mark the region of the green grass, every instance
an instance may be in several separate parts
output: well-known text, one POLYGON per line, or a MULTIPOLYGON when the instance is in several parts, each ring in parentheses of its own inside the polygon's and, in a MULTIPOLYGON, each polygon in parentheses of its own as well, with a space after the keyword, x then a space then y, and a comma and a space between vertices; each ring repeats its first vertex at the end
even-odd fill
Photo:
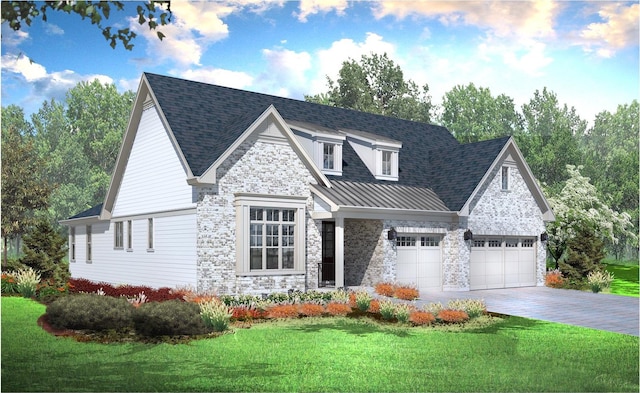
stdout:
POLYGON ((55 338, 37 327, 36 320, 45 310, 44 306, 27 299, 2 297, 2 391, 296 391, 402 392, 407 391, 638 391, 639 353, 637 337, 512 317, 490 327, 471 332, 450 333, 431 329, 381 326, 371 321, 339 318, 287 321, 261 324, 213 339, 207 339, 179 345, 130 343, 124 344, 79 343, 69 338, 55 338))
POLYGON ((639 266, 626 264, 624 265, 612 264, 606 264, 606 270, 614 274, 614 280, 611 285, 611 293, 620 295, 629 296, 640 297, 639 274, 639 266))

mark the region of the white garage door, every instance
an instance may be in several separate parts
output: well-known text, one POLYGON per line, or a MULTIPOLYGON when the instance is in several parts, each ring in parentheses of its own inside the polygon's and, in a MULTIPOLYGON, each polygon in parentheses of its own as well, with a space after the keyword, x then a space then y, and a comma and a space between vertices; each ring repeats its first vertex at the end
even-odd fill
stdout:
POLYGON ((536 286, 536 271, 535 238, 515 238, 487 237, 475 239, 471 250, 470 263, 470 290, 527 286, 536 286))
POLYGON ((441 289, 441 249, 440 245, 441 235, 398 235, 397 242, 397 282, 401 284, 407 284, 415 286, 420 290, 437 290, 441 289))

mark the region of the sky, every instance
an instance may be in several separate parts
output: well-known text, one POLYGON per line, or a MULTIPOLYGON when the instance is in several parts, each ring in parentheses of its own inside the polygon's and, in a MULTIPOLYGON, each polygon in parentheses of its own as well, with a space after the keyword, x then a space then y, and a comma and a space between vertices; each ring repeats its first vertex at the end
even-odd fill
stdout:
POLYGON ((137 32, 132 51, 125 50, 121 44, 112 50, 97 27, 78 16, 49 11, 47 23, 39 19, 16 33, 3 22, 1 33, 1 106, 20 105, 27 115, 36 112, 45 100, 64 100, 65 93, 79 82, 98 79, 103 83, 114 83, 119 91, 136 90, 143 71, 297 99, 327 91, 327 77, 336 80, 342 63, 350 59, 358 61, 362 55, 386 53, 404 71, 404 76, 420 85, 428 84, 433 103, 440 106, 444 94, 458 85, 489 88, 493 96, 504 94, 513 99, 518 109, 545 87, 556 94, 561 105, 566 104, 591 124, 597 114, 603 111, 615 112, 618 106, 640 98, 639 41, 640 6, 639 2, 590 1, 354 1, 336 0, 268 1, 243 0, 206 2, 173 1, 171 23, 158 29, 167 37, 162 41, 146 26, 140 26, 135 15, 138 2, 127 2, 123 11, 113 12, 103 26, 128 27, 137 32))

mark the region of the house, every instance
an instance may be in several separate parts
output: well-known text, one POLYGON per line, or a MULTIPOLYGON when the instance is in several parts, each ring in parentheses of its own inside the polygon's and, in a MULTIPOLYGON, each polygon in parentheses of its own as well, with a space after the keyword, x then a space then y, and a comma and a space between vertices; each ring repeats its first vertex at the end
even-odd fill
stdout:
POLYGON ((541 239, 546 223, 555 217, 514 140, 508 137, 471 144, 458 144, 447 128, 146 73, 142 77, 118 159, 104 203, 63 221, 69 228, 71 276, 119 284, 142 284, 156 287, 193 286, 202 291, 233 294, 315 289, 321 286, 370 286, 382 281, 413 284, 423 291, 462 291, 478 289, 542 285, 546 259, 545 242, 541 239))

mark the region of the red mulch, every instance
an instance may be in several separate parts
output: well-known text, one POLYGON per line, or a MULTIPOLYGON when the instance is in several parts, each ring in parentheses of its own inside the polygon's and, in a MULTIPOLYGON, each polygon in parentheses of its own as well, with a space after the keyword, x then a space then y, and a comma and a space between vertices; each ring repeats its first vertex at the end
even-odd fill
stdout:
POLYGON ((38 318, 37 322, 38 326, 42 327, 43 330, 55 336, 73 337, 79 334, 73 330, 67 329, 57 329, 51 326, 48 319, 48 315, 44 314, 38 318))

